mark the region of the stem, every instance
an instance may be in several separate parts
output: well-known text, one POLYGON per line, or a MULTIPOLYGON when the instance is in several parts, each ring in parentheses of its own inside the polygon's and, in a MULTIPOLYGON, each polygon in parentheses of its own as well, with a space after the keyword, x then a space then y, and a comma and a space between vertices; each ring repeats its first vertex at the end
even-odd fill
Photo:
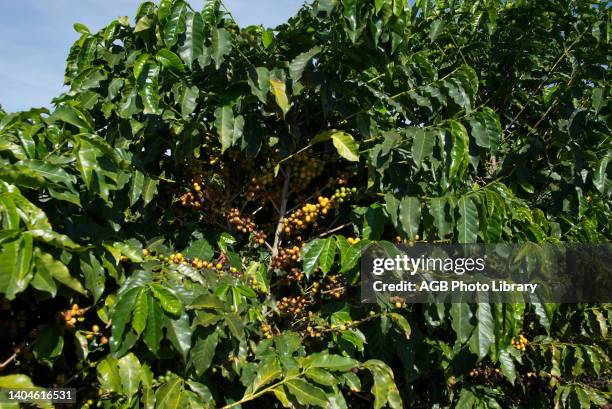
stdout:
POLYGON ((269 392, 278 387, 291 380, 296 379, 304 373, 301 373, 295 376, 286 378, 268 387, 263 389, 259 392, 249 395, 244 396, 241 400, 227 405, 222 407, 221 409, 228 409, 252 400, 264 394, 269 392))
POLYGON ((17 353, 13 353, 9 358, 4 361, 5 362, 0 363, 0 370, 4 369, 4 367, 5 367, 17 357, 17 353))
POLYGON ((286 213, 288 196, 289 184, 291 173, 290 167, 286 167, 284 174, 285 176, 281 198, 279 213, 279 217, 275 233, 274 238, 272 249, 272 253, 271 257, 273 258, 278 255, 278 249, 280 242, 280 236, 282 232, 282 222, 286 213))

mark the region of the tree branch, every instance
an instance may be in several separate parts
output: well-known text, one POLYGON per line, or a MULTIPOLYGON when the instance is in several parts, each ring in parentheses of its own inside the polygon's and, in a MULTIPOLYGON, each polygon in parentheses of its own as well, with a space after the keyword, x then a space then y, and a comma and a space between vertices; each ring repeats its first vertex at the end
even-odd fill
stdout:
POLYGON ((271 251, 272 255, 271 254, 272 259, 278 255, 278 249, 280 242, 280 236, 282 232, 282 222, 285 216, 286 211, 287 207, 287 203, 289 187, 289 183, 291 174, 291 169, 287 166, 284 173, 285 178, 284 180, 283 187, 280 204, 280 209, 278 209, 279 217, 274 237, 274 239, 271 251))

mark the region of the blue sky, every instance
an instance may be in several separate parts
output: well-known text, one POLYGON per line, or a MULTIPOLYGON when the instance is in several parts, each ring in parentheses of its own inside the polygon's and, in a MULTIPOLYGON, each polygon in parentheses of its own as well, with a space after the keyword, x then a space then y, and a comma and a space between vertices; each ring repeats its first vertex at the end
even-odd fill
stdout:
MULTIPOLYGON (((88 26, 92 31, 96 31, 119 16, 134 16, 141 0, 0 0, 0 103, 4 109, 10 112, 41 106, 50 106, 51 99, 61 93, 65 61, 70 45, 79 37, 72 27, 73 23, 80 22, 88 26)), ((272 27, 284 22, 297 11, 304 2, 303 0, 225 0, 226 5, 241 26, 256 24, 272 27)), ((204 0, 189 0, 196 11, 202 8, 204 0)))

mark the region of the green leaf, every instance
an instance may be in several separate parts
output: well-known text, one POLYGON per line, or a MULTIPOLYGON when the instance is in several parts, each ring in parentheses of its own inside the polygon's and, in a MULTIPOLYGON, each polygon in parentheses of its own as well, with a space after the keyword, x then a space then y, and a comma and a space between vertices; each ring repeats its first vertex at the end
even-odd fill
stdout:
POLYGON ((181 72, 185 71, 184 70, 184 66, 180 58, 176 54, 171 51, 167 49, 161 49, 156 53, 155 59, 160 63, 162 67, 167 68, 181 72))
POLYGON ((197 99, 199 95, 199 89, 196 85, 189 87, 185 87, 182 97, 181 102, 181 115, 186 119, 193 113, 197 105, 197 99))
POLYGON ((371 371, 374 383, 372 387, 371 391, 375 398, 373 407, 376 409, 380 409, 387 404, 390 407, 394 409, 399 409, 403 407, 401 397, 395 383, 392 370, 383 362, 378 360, 368 360, 363 365, 363 367, 371 371))
POLYGON ((93 123, 90 117, 78 109, 74 107, 65 106, 61 106, 56 109, 50 117, 50 121, 62 121, 74 126, 85 132, 94 133, 94 128, 93 123))
POLYGON ((478 225, 479 224, 478 217, 478 210, 476 205, 473 201, 471 197, 467 195, 463 195, 459 200, 457 204, 458 211, 460 216, 457 223, 458 237, 458 243, 474 243, 477 241, 478 225))
POLYGON ((197 375, 202 376, 210 366, 212 362, 218 342, 218 336, 216 332, 214 332, 204 339, 201 339, 196 342, 190 354, 190 361, 195 369, 197 375))
POLYGON ((166 329, 166 335, 176 349, 185 360, 191 347, 191 343, 192 329, 190 325, 189 318, 186 312, 184 312, 176 319, 165 316, 164 319, 164 326, 166 329))
POLYGON ((45 274, 49 274, 57 281, 65 285, 78 293, 85 295, 86 291, 78 279, 71 276, 67 267, 59 261, 55 260, 51 254, 37 251, 35 255, 35 263, 37 271, 46 270, 45 274))
POLYGON ((138 201, 141 196, 145 177, 143 173, 137 170, 133 172, 131 179, 128 193, 130 202, 130 206, 134 206, 134 204, 138 201))
POLYGON ((434 225, 438 233, 438 237, 441 239, 452 233, 452 216, 450 203, 448 198, 441 197, 429 199, 428 206, 428 211, 434 220, 434 225))
POLYGON ((148 312, 148 292, 142 287, 136 298, 134 306, 132 321, 132 327, 138 335, 142 334, 145 329, 147 324, 148 312))
POLYGON ((181 398, 183 390, 183 380, 175 376, 168 381, 156 390, 155 395, 155 408, 164 409, 181 409, 186 406, 181 404, 181 398))
POLYGON ((85 279, 85 286, 93 296, 94 302, 97 302, 104 291, 106 275, 104 270, 98 259, 94 255, 92 252, 87 255, 83 255, 80 260, 80 267, 85 279))
POLYGON ((321 385, 335 386, 339 382, 332 374, 325 370, 320 368, 310 368, 304 372, 306 377, 321 385))
POLYGON ((486 303, 478 303, 475 315, 476 321, 476 325, 469 342, 470 350, 477 355, 479 360, 483 359, 488 353, 491 346, 495 340, 493 328, 494 327, 490 304, 486 303))
POLYGON ((233 145, 234 141, 234 116, 233 111, 231 106, 227 105, 216 109, 215 114, 215 127, 220 139, 223 152, 233 145))
POLYGON ((469 304, 461 302, 463 303, 453 303, 450 307, 451 325, 457 337, 457 341, 464 345, 469 340, 475 326, 472 322, 473 318, 473 314, 469 304))
POLYGON ((90 31, 88 27, 81 23, 77 22, 73 24, 73 27, 76 32, 85 35, 89 35, 90 33, 90 31))
POLYGON ((331 134, 332 141, 339 155, 349 161, 355 162, 359 162, 359 146, 352 136, 345 132, 341 131, 337 131, 331 134))
POLYGON ((510 353, 506 350, 502 350, 499 355, 499 359, 501 367, 502 372, 507 379, 514 385, 516 378, 516 369, 510 353))
POLYGON ((398 221, 402 229, 411 241, 415 238, 418 233, 421 217, 421 205, 419 200, 415 197, 406 196, 402 198, 399 204, 399 217, 398 221))
POLYGON ((291 61, 289 65, 289 72, 290 76, 294 83, 297 83, 301 78, 304 70, 309 61, 322 51, 322 48, 318 46, 312 48, 308 51, 300 54, 291 61))
POLYGON ((469 162, 469 139, 467 131, 463 125, 456 121, 453 120, 449 121, 451 138, 452 144, 450 154, 449 179, 451 180, 455 178, 459 179, 463 177, 469 162))
POLYGON ((468 119, 471 128, 475 143, 482 148, 488 149, 492 152, 495 152, 498 148, 501 141, 502 131, 499 119, 493 110, 487 107, 484 107, 481 112, 473 113, 468 119))
POLYGON ((434 20, 431 24, 429 34, 429 39, 432 44, 439 36, 443 31, 444 27, 444 21, 442 20, 434 20))
POLYGON ((160 303, 163 310, 170 314, 175 315, 180 315, 182 308, 182 303, 170 290, 165 287, 161 285, 153 282, 150 286, 151 291, 154 297, 158 299, 160 303))
POLYGON ((153 296, 147 292, 147 320, 146 327, 143 338, 144 342, 153 353, 157 353, 159 349, 161 341, 163 337, 163 318, 164 316, 162 308, 153 296))
POLYGON ((143 200, 145 206, 153 200, 158 191, 157 187, 160 182, 149 177, 145 177, 143 184, 142 192, 142 196, 143 200))
POLYGON ((200 239, 191 243, 182 253, 186 257, 191 259, 196 258, 203 260, 210 260, 213 256, 214 252, 212 247, 208 241, 204 239, 200 239))
POLYGON ((336 244, 333 237, 322 239, 315 239, 303 246, 301 253, 301 258, 304 268, 304 273, 308 276, 313 272, 315 268, 320 268, 324 274, 328 273, 330 270, 334 260, 336 252, 336 244))
POLYGON ((49 324, 42 327, 36 338, 35 342, 32 349, 35 358, 40 362, 52 368, 54 362, 62 353, 64 345, 64 339, 62 330, 56 324, 49 324))
POLYGON ((33 277, 32 269, 33 247, 33 241, 31 236, 21 235, 18 239, 10 242, 6 242, 1 245, 0 260, 0 293, 4 293, 7 299, 12 300, 19 293, 25 290, 33 277))
POLYGON ((285 384, 289 391, 297 400, 301 405, 313 405, 325 408, 329 407, 326 393, 321 389, 301 379, 295 379, 285 382, 285 384))
POLYGON ((413 136, 413 142, 411 150, 412 156, 417 168, 420 168, 422 163, 424 159, 429 157, 433 154, 434 143, 436 138, 431 133, 421 129, 410 128, 411 130, 410 132, 413 136))
POLYGON ((137 296, 140 290, 139 288, 132 288, 119 297, 115 306, 112 316, 112 330, 109 344, 113 352, 117 351, 121 347, 123 340, 123 336, 125 332, 125 328, 127 324, 131 319, 133 307, 137 296))
POLYGON ((215 67, 218 71, 224 61, 224 57, 230 53, 232 48, 231 35, 226 29, 223 28, 213 29, 212 38, 212 51, 211 56, 215 63, 215 67))
POLYGON ((17 162, 16 166, 18 167, 30 169, 42 177, 52 182, 65 185, 65 186, 70 187, 76 183, 76 177, 68 173, 60 166, 52 164, 48 162, 34 159, 25 159, 17 162))
POLYGON ((185 36, 179 47, 179 53, 186 65, 190 68, 192 68, 194 62, 203 54, 204 40, 204 24, 201 13, 196 12, 188 15, 186 22, 185 36))
POLYGON ((262 43, 266 49, 268 48, 274 43, 275 37, 274 33, 272 29, 268 29, 262 32, 262 43))
POLYGON ((133 353, 129 353, 117 361, 118 371, 121 382, 123 394, 129 397, 131 397, 138 392, 141 381, 141 366, 137 357, 133 353))
POLYGON ((256 369, 256 375, 244 394, 252 394, 256 392, 269 383, 278 378, 282 376, 282 370, 279 362, 276 357, 273 357, 260 362, 256 369))
POLYGON ((602 158, 597 164, 594 174, 593 179, 593 183, 596 189, 604 195, 608 197, 612 194, 612 180, 608 178, 608 174, 607 170, 610 160, 610 156, 608 155, 602 158))
POLYGON ((108 356, 99 362, 96 368, 98 381, 102 390, 119 393, 122 393, 122 388, 121 377, 119 373, 119 368, 116 359, 108 356))
POLYGON ((269 83, 277 104, 285 117, 291 106, 286 92, 286 85, 284 79, 274 78, 270 78, 269 83))
POLYGON ((157 114, 160 100, 158 83, 159 67, 151 60, 147 60, 142 66, 137 75, 137 82, 140 96, 141 96, 144 107, 143 113, 147 114, 157 114))
MULTIPOLYGON (((47 260, 41 259, 41 252, 36 248, 34 255, 35 269, 35 273, 31 283, 33 287, 40 291, 48 292, 52 296, 50 297, 55 297, 57 291, 57 287, 53 278, 51 269, 46 266, 45 261, 47 260)), ((60 263, 64 268, 66 267, 60 263)))
POLYGON ((267 98, 270 88, 270 74, 268 69, 264 67, 259 67, 255 68, 251 67, 248 72, 248 82, 251 89, 252 94, 255 96, 264 104, 267 102, 267 98))
POLYGON ((213 309, 224 310, 225 306, 224 302, 217 296, 213 294, 203 294, 199 296, 189 304, 190 308, 195 309, 213 309))
POLYGON ((340 355, 330 354, 327 352, 321 352, 319 353, 314 353, 305 358, 302 364, 304 369, 315 368, 322 368, 334 371, 340 371, 345 372, 358 367, 360 362, 352 358, 340 355))
POLYGON ((235 338, 240 341, 244 338, 244 325, 242 321, 239 316, 235 313, 230 313, 225 316, 225 321, 230 331, 235 338))
POLYGON ((405 317, 400 314, 396 313, 388 313, 387 316, 390 317, 397 326, 405 336, 408 340, 410 338, 411 332, 411 327, 408 321, 405 317))
MULTIPOLYGON (((172 48, 177 43, 179 35, 185 31, 186 5, 183 1, 180 0, 173 3, 170 13, 163 29, 163 40, 167 47, 172 48)), ((162 12, 165 18, 166 9, 162 12)))

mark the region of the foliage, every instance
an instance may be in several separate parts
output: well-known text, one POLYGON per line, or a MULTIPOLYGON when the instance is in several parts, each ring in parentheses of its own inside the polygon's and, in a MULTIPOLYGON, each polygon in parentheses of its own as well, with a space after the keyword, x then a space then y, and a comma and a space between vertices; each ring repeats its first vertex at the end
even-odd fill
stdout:
POLYGON ((181 0, 142 3, 133 22, 121 17, 95 34, 80 23, 74 27, 82 35, 69 52, 65 78, 68 91, 54 100, 55 110, 39 109, 10 114, 0 110, 0 294, 0 356, 11 356, 1 367, 0 386, 77 386, 82 407, 421 407, 600 407, 610 403, 610 305, 536 304, 359 304, 358 283, 360 250, 371 241, 482 242, 608 242, 611 233, 610 120, 610 10, 604 1, 413 1, 320 0, 305 6, 289 22, 273 30, 255 26, 239 28, 218 0, 209 0, 200 12, 181 0))

